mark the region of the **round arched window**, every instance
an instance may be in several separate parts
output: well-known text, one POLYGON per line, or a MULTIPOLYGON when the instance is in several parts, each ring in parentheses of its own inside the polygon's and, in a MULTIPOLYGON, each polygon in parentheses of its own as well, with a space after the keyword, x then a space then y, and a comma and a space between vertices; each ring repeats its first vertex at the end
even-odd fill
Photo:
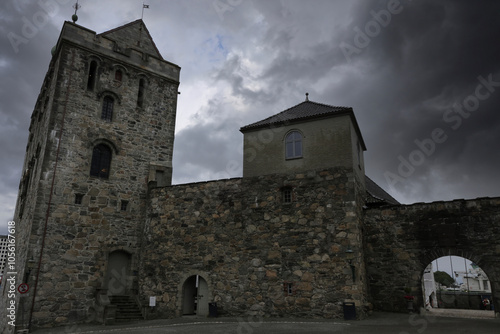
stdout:
POLYGON ((291 131, 286 137, 285 143, 286 159, 290 159, 303 157, 302 156, 302 136, 300 132, 296 131, 291 131))

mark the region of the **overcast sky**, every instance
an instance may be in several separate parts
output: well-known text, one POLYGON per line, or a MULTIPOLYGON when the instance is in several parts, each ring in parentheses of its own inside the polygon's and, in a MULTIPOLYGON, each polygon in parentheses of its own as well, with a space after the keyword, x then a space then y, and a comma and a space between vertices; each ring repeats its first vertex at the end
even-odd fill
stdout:
MULTIPOLYGON (((367 175, 403 203, 424 202, 500 195, 500 157, 498 150, 500 139, 500 90, 499 1, 419 0, 382 1, 368 0, 294 0, 148 0, 149 8, 144 10, 144 20, 163 57, 182 67, 174 155, 174 184, 241 176, 242 138, 239 128, 302 102, 307 91, 311 101, 353 108, 367 147, 365 162, 367 175)), ((2 0, 0 15, 0 139, 2 152, 0 182, 0 219, 3 226, 13 215, 28 135, 30 117, 62 25, 73 13, 74 0, 2 0)), ((81 0, 78 24, 100 33, 141 18, 142 0, 81 0)))

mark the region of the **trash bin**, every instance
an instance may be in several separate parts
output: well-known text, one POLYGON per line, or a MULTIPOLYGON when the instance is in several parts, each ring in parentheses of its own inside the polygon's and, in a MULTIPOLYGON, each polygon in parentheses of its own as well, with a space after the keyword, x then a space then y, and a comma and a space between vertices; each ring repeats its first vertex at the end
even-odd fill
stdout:
POLYGON ((353 302, 344 302, 343 305, 344 319, 347 320, 355 320, 356 318, 356 314, 355 303, 353 302))
POLYGON ((209 317, 217 317, 217 304, 215 302, 211 302, 210 304, 209 302, 209 317))

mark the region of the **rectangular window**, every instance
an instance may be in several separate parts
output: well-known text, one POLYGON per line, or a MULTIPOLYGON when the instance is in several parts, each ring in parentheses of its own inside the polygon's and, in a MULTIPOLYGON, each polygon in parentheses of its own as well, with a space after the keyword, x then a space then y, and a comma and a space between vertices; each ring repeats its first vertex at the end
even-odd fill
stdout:
POLYGON ((116 70, 115 75, 115 81, 117 81, 121 82, 122 80, 122 74, 121 70, 116 70))
POLYGON ((143 106, 145 89, 145 81, 144 79, 140 79, 139 84, 138 96, 137 101, 137 105, 138 107, 142 107, 143 106))
POLYGON ((484 280, 483 282, 484 290, 488 290, 489 288, 488 280, 484 280))
POLYGON ((83 196, 85 195, 81 194, 75 194, 75 199, 74 203, 78 205, 82 204, 83 196))
POLYGON ((121 202, 121 206, 120 210, 123 211, 127 211, 128 203, 128 201, 122 200, 121 202))
POLYGON ((108 96, 106 96, 103 100, 101 116, 102 119, 108 121, 112 121, 113 112, 114 100, 112 97, 108 96))
POLYGON ((96 74, 97 69, 97 65, 96 61, 92 61, 90 65, 87 81, 87 90, 92 91, 94 90, 96 74))
POLYGON ((292 190, 287 188, 282 190, 282 197, 283 203, 291 203, 292 201, 292 190))
POLYGON ((284 290, 284 295, 286 296, 290 296, 295 295, 296 291, 295 286, 293 282, 284 282, 283 286, 284 290))

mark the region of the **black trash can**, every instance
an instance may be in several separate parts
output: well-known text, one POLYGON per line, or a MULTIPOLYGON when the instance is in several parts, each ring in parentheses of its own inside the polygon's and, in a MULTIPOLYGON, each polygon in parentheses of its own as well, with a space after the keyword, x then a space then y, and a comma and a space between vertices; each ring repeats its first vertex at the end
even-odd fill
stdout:
POLYGON ((209 302, 209 317, 217 317, 217 304, 215 302, 211 302, 210 304, 209 302))
POLYGON ((356 314, 355 303, 353 302, 345 302, 343 303, 344 319, 347 320, 355 320, 356 318, 356 314))

